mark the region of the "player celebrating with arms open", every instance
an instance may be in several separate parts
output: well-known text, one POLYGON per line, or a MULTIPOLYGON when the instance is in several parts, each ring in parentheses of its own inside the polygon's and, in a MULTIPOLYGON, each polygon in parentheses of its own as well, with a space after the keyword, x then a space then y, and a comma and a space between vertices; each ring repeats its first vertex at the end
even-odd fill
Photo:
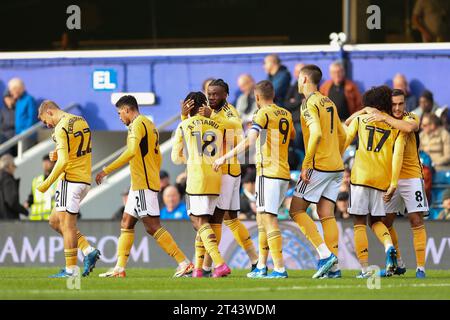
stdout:
POLYGON ((251 145, 257 145, 256 163, 257 171, 256 189, 257 193, 257 211, 259 254, 258 264, 254 270, 246 276, 252 278, 287 278, 288 274, 285 269, 282 252, 282 238, 277 218, 278 211, 288 187, 290 176, 288 160, 288 152, 289 142, 295 138, 295 131, 292 120, 292 116, 290 112, 274 104, 273 100, 275 95, 273 84, 266 80, 258 83, 255 88, 255 99, 259 109, 253 117, 253 124, 246 138, 233 149, 215 161, 214 167, 217 171, 228 160, 243 152, 251 145), (274 271, 268 275, 266 263, 269 249, 274 263, 274 271))
POLYGON ((115 268, 99 276, 102 277, 126 277, 125 269, 134 239, 134 227, 140 218, 147 232, 152 236, 163 250, 177 261, 178 265, 174 277, 180 277, 192 272, 193 266, 180 249, 171 235, 160 223, 160 213, 157 195, 160 187, 159 175, 162 157, 159 148, 159 134, 154 124, 147 118, 139 113, 137 101, 133 96, 125 95, 119 99, 116 105, 119 117, 124 124, 128 127, 127 148, 118 158, 96 175, 96 181, 99 185, 105 176, 129 163, 131 175, 131 186, 121 223, 121 232, 118 245, 118 260, 115 268))

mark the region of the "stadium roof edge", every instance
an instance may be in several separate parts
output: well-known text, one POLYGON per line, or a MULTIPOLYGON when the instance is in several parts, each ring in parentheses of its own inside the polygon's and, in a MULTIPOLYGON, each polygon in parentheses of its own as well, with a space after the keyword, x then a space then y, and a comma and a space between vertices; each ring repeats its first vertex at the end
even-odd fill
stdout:
MULTIPOLYGON (((186 56, 232 55, 241 54, 289 53, 312 52, 335 52, 339 50, 336 46, 326 45, 300 45, 296 46, 275 46, 241 47, 203 48, 156 49, 138 49, 116 50, 88 50, 66 51, 46 51, 24 52, 0 52, 0 60, 40 59, 89 58, 105 58, 128 57, 186 56)), ((344 45, 345 51, 389 51, 412 50, 441 50, 450 49, 450 43, 406 43, 404 44, 366 44, 344 45)))

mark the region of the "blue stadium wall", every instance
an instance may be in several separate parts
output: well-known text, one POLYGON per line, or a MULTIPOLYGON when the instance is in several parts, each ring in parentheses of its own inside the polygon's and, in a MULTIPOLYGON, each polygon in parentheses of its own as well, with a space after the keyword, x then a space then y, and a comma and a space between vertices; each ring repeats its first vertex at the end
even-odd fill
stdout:
MULTIPOLYGON (((110 101, 111 91, 95 91, 92 84, 93 71, 101 69, 113 70, 117 75, 117 88, 113 91, 124 92, 154 92, 158 98, 155 105, 142 108, 142 113, 152 115, 156 123, 160 123, 179 112, 179 103, 189 91, 199 91, 203 80, 209 77, 221 77, 230 84, 230 101, 234 101, 238 92, 236 81, 241 73, 250 73, 258 81, 266 78, 262 66, 264 56, 272 51, 278 52, 283 62, 291 71, 297 62, 312 63, 319 65, 324 71, 324 77, 328 78, 328 64, 342 55, 337 51, 316 49, 309 51, 302 47, 301 53, 291 49, 283 53, 284 47, 274 47, 258 53, 242 53, 224 54, 192 55, 169 55, 127 56, 127 50, 118 57, 108 57, 107 50, 103 58, 97 50, 95 56, 79 58, 19 58, 10 55, 0 55, 0 92, 4 92, 8 80, 14 76, 24 79, 28 92, 34 96, 38 102, 44 99, 51 99, 63 106, 75 102, 81 105, 81 114, 86 117, 94 130, 121 130, 125 129, 118 119, 110 101)), ((433 49, 351 50, 346 53, 349 59, 351 68, 350 76, 355 80, 362 92, 374 85, 391 84, 392 76, 398 72, 404 73, 409 80, 413 93, 418 96, 426 88, 434 92, 436 102, 441 105, 446 104, 450 101, 449 79, 450 67, 450 44, 446 46, 433 49)))

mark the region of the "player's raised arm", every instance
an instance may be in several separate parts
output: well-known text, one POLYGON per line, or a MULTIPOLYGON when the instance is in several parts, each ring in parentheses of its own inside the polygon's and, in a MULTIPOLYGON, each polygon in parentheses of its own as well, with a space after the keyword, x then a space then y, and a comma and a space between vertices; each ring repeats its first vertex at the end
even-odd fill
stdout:
POLYGON ((365 114, 379 113, 379 112, 376 108, 370 107, 366 107, 354 113, 345 121, 345 125, 347 126, 358 116, 365 114))
POLYGON ((406 137, 404 132, 400 132, 395 142, 393 155, 392 162, 392 171, 390 187, 386 193, 383 197, 384 201, 389 202, 398 186, 398 182, 402 166, 405 147, 406 145, 406 137))
POLYGON ((173 147, 172 148, 171 157, 172 161, 176 164, 183 164, 187 162, 187 160, 184 154, 183 134, 181 126, 181 124, 176 130, 173 147))
POLYGON ((50 187, 59 177, 64 171, 67 166, 69 158, 68 149, 68 144, 65 132, 61 128, 55 135, 56 144, 57 160, 55 165, 51 173, 36 189, 42 193, 45 193, 50 187))
POLYGON ((237 144, 236 147, 231 150, 227 153, 221 157, 215 160, 213 164, 214 171, 218 171, 221 166, 229 159, 234 158, 232 157, 237 156, 248 149, 250 145, 254 145, 259 135, 259 130, 254 130, 253 126, 249 131, 247 137, 237 144))
POLYGON ((418 121, 415 120, 413 116, 407 118, 407 120, 396 119, 393 117, 387 114, 383 113, 373 113, 368 117, 367 121, 370 122, 381 121, 386 123, 390 125, 394 128, 406 133, 417 132, 419 129, 419 125, 418 121))

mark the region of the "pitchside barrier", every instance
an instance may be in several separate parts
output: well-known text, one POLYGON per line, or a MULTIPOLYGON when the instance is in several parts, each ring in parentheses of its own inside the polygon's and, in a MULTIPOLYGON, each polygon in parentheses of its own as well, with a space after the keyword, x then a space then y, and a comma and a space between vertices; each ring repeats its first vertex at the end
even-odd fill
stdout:
MULTIPOLYGON (((46 222, 1 222, 0 227, 0 266, 27 267, 62 266, 64 261, 62 237, 52 230, 46 222)), ((290 221, 279 222, 283 235, 283 251, 285 263, 288 269, 315 269, 317 265, 317 255, 313 247, 300 231, 296 224, 290 221)), ((100 249, 102 253, 101 261, 97 267, 110 267, 114 265, 116 260, 117 241, 120 231, 120 221, 79 221, 79 227, 93 245, 100 249)), ((130 254, 129 267, 154 268, 166 268, 175 267, 176 263, 160 249, 152 237, 147 234, 140 223, 136 227, 135 242, 130 254)), ((431 269, 450 269, 450 221, 427 221, 426 225, 428 238, 426 252, 426 268, 431 269)), ((351 221, 338 221, 338 227, 340 232, 339 257, 341 268, 346 269, 358 269, 359 265, 354 251, 353 226, 351 221)), ((194 258, 194 241, 195 233, 189 221, 164 221, 164 225, 171 233, 180 247, 188 257, 194 258)), ((249 263, 247 255, 236 243, 231 233, 224 225, 220 249, 226 260, 232 268, 249 268, 249 263)), ((408 268, 415 268, 415 256, 410 226, 406 219, 398 219, 395 224, 399 238, 401 254, 408 268)), ((368 227, 369 241, 369 262, 380 266, 384 264, 384 249, 368 227)), ((256 246, 257 246, 257 226, 255 221, 244 221, 247 227, 256 246)), ((322 232, 321 225, 317 222, 320 232, 322 232)), ((269 258, 269 266, 273 265, 269 258)), ((81 252, 79 258, 81 262, 81 252)))

